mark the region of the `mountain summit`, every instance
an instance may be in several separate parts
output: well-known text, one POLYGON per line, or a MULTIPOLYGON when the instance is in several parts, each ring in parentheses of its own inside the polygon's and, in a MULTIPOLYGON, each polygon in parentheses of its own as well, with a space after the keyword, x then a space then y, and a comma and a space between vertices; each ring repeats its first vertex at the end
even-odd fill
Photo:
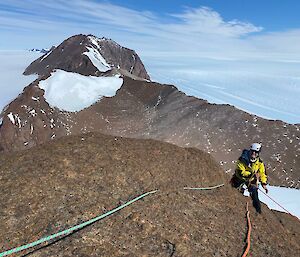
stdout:
POLYGON ((89 75, 98 76, 102 75, 107 76, 114 74, 121 74, 149 80, 150 78, 145 68, 138 55, 132 50, 121 46, 112 40, 104 38, 98 38, 92 35, 75 35, 65 40, 58 46, 52 49, 48 52, 29 65, 24 72, 24 75, 36 74, 43 75, 47 75, 55 69, 60 69, 69 72, 74 72, 83 75, 89 75))

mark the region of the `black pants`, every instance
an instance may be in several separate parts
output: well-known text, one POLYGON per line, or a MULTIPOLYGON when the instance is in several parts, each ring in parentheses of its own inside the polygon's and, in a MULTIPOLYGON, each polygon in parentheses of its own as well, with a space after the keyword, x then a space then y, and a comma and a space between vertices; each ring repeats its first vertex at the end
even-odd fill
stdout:
MULTIPOLYGON (((260 201, 258 197, 258 189, 256 185, 255 181, 253 181, 253 182, 248 185, 247 184, 248 190, 252 199, 253 205, 257 212, 260 213, 261 213, 261 205, 260 201), (251 184, 254 182, 255 184, 251 184)), ((245 184, 248 182, 241 180, 234 174, 231 180, 231 183, 232 187, 236 188, 240 188, 245 184)))
POLYGON ((258 213, 261 213, 261 205, 260 201, 258 197, 258 189, 256 185, 249 184, 251 185, 248 188, 248 190, 252 199, 253 203, 253 205, 258 213))

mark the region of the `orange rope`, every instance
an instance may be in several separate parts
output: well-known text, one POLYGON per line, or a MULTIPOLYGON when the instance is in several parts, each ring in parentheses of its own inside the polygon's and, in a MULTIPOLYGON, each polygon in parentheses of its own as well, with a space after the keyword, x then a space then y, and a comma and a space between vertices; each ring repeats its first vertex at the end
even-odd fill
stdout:
POLYGON ((247 204, 247 208, 246 206, 247 212, 246 216, 247 215, 248 226, 247 241, 247 245, 246 249, 243 254, 242 257, 246 257, 250 249, 250 240, 251 232, 251 228, 250 213, 248 209, 248 201, 247 204))

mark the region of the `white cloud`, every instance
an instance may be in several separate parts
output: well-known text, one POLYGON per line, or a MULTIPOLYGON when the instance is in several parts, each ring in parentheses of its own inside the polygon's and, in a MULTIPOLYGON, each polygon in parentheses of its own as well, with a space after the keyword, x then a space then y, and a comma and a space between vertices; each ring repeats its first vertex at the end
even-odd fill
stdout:
POLYGON ((199 8, 187 8, 184 13, 180 14, 173 14, 173 16, 178 18, 184 21, 182 25, 175 26, 176 30, 179 29, 186 29, 192 33, 197 33, 214 34, 223 36, 228 37, 239 37, 239 36, 254 32, 258 32, 262 30, 262 27, 257 27, 250 23, 246 23, 235 20, 225 22, 220 14, 207 7, 201 7, 199 8))
MULTIPOLYGON (((136 50, 142 57, 155 55, 164 57, 177 55, 195 58, 207 57, 217 59, 245 59, 249 58, 285 60, 300 60, 300 45, 298 41, 300 34, 300 30, 295 30, 272 33, 264 32, 261 26, 235 20, 226 20, 217 12, 207 7, 178 9, 177 13, 160 15, 147 11, 138 11, 112 4, 108 2, 99 2, 88 0, 60 1, 62 0, 51 1, 47 0, 43 1, 31 0, 26 1, 16 0, 10 0, 6 11, 0 11, 0 30, 3 30, 3 36, 7 38, 6 43, 17 37, 22 38, 19 32, 23 32, 23 44, 31 45, 35 42, 46 47, 59 43, 69 36, 80 33, 92 34, 109 37, 123 45, 136 50), (7 11, 12 9, 16 11, 7 11)), ((5 48, 5 42, 0 42, 0 47, 5 48)), ((9 45, 16 46, 21 43, 15 42, 9 45)))
POLYGON ((266 33, 252 37, 248 38, 248 43, 255 47, 260 54, 262 54, 262 58, 270 58, 273 60, 278 60, 278 61, 287 59, 300 61, 300 28, 281 32, 272 32, 266 33))
POLYGON ((111 4, 107 2, 98 3, 93 1, 84 1, 80 0, 68 1, 36 1, 38 0, 24 1, 12 0, 9 5, 16 10, 15 12, 1 11, 0 24, 0 30, 4 26, 14 26, 15 30, 27 28, 33 30, 33 35, 42 30, 65 29, 76 28, 85 30, 88 28, 95 34, 99 33, 106 35, 121 33, 120 37, 129 37, 150 39, 153 41, 162 39, 166 41, 171 41, 192 42, 192 39, 202 38, 210 34, 215 36, 228 37, 236 37, 261 30, 261 28, 248 23, 244 23, 237 21, 231 21, 225 22, 218 13, 206 7, 202 7, 191 9, 186 9, 181 13, 166 15, 166 21, 168 18, 176 18, 176 22, 162 22, 161 18, 153 13, 146 11, 137 11, 111 4))

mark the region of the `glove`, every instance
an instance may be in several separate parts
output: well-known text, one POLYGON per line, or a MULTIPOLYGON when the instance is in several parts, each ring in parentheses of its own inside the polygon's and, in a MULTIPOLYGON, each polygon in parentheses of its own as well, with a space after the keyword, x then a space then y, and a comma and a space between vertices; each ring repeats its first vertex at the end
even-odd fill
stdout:
POLYGON ((262 186, 264 189, 267 194, 268 192, 267 185, 266 184, 262 184, 262 186))

